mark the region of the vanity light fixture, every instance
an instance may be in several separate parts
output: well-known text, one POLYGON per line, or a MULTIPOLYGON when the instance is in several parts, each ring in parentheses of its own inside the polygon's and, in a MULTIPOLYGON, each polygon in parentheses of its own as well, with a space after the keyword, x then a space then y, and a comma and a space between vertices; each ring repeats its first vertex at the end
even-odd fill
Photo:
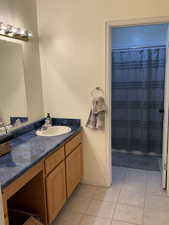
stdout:
POLYGON ((2 22, 0 22, 0 35, 7 37, 21 40, 26 41, 27 41, 32 37, 32 33, 30 31, 20 28, 16 27, 12 25, 6 24, 2 22))

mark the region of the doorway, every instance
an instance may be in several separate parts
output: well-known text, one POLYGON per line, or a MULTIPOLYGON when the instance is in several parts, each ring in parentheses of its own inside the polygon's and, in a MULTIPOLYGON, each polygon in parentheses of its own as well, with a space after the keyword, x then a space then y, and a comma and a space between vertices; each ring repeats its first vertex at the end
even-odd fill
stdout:
MULTIPOLYGON (((141 169, 149 170, 160 170, 162 151, 162 142, 163 144, 163 149, 167 142, 166 136, 164 144, 164 138, 162 130, 164 130, 163 123, 164 118, 163 113, 164 105, 166 104, 164 100, 165 78, 166 54, 166 46, 168 26, 164 24, 160 25, 142 25, 139 21, 137 27, 133 25, 130 20, 131 26, 129 27, 118 26, 114 27, 109 26, 109 32, 112 32, 113 27, 114 30, 130 29, 129 36, 131 35, 131 30, 135 28, 139 28, 150 30, 150 27, 154 26, 155 30, 158 30, 158 36, 160 26, 163 28, 165 38, 164 42, 152 42, 149 34, 149 41, 148 46, 141 37, 135 40, 135 42, 130 42, 131 46, 123 42, 121 46, 119 36, 118 39, 118 45, 113 47, 113 51, 111 53, 111 60, 108 60, 108 63, 112 62, 112 71, 109 67, 107 72, 112 74, 111 88, 109 87, 112 91, 112 97, 110 100, 110 94, 108 101, 112 103, 112 113, 109 119, 112 115, 112 135, 108 137, 112 142, 112 147, 111 149, 115 156, 112 155, 113 163, 116 163, 125 167, 141 169), (127 79, 127 70, 134 70, 133 75, 130 73, 131 78, 127 79), (142 80, 139 80, 138 69, 142 70, 142 80), (119 85, 117 83, 120 76, 124 78, 119 85), (155 70, 155 66, 157 70, 155 77, 160 79, 155 80, 153 74, 155 70), (146 80, 146 74, 152 75, 146 80), (118 75, 125 71, 125 75, 118 75), (163 74, 163 78, 159 76, 158 74, 163 74), (135 95, 133 89, 137 90, 135 95), (149 69, 148 61, 151 65, 149 69), (136 80, 133 79, 135 73, 136 80), (113 115, 113 110, 117 113, 113 115), (142 137, 139 142, 138 137, 142 137), (134 81, 136 86, 133 87, 134 81), (126 64, 125 60, 129 60, 126 64), (124 82, 128 80, 128 84, 124 82), (142 92, 138 90, 142 88, 142 92), (155 89, 159 90, 155 93, 155 89), (140 96, 144 96, 143 100, 140 96), (131 102, 135 99, 135 103, 131 102), (123 89, 128 89, 127 92, 123 89), (160 96, 160 99, 155 98, 160 96), (154 108, 156 113, 154 113, 153 108, 154 108), (113 71, 115 76, 113 78, 113 71), (134 66, 132 62, 135 62, 134 66), (128 103, 127 100, 131 100, 128 103), (141 121, 141 115, 143 119, 141 121)), ((122 36, 123 41, 127 39, 127 34, 123 32, 122 36)), ((113 42, 113 36, 115 38, 112 33, 112 40, 111 45, 113 42)), ((110 39, 109 41, 107 46, 110 46, 110 39)), ((167 159, 166 152, 164 157, 167 159)), ((165 137, 167 134, 165 131, 165 137)))
POLYGON ((131 168, 147 170, 160 171, 161 165, 162 150, 163 124, 164 98, 165 67, 166 61, 166 53, 167 33, 168 25, 163 24, 161 25, 153 25, 118 28, 112 29, 112 113, 112 139, 113 165, 131 168))

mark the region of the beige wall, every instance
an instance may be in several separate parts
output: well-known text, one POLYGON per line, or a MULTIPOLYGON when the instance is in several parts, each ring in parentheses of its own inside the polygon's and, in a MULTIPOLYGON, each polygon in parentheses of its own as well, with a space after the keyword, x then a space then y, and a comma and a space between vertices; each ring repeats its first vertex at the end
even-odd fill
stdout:
MULTIPOLYGON (((81 118, 83 127, 87 119, 90 107, 90 92, 94 87, 99 86, 105 89, 105 21, 113 20, 122 20, 135 18, 169 16, 169 0, 141 0, 143 1, 131 0, 120 1, 112 0, 87 0, 83 1, 63 0, 52 0, 48 1, 44 0, 38 0, 39 10, 38 15, 39 21, 40 43, 40 50, 42 70, 43 89, 45 112, 51 112, 54 116, 61 117, 81 118)), ((103 185, 106 185, 106 145, 105 140, 106 136, 105 132, 95 131, 85 128, 84 131, 84 182, 103 185)))
POLYGON ((12 24, 19 27, 25 28, 32 31, 34 37, 31 41, 27 42, 21 42, 22 48, 23 46, 24 66, 25 82, 27 99, 28 107, 28 115, 31 120, 37 119, 43 116, 43 104, 42 93, 41 76, 40 63, 39 52, 37 26, 36 0, 0 0, 0 21, 7 23, 12 24))

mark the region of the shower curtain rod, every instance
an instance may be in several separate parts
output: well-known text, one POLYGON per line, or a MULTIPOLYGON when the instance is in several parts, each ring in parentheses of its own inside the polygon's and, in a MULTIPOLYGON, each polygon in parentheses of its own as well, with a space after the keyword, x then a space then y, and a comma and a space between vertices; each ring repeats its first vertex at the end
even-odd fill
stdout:
POLYGON ((137 47, 123 48, 112 48, 112 50, 127 50, 134 49, 147 48, 166 48, 166 45, 155 45, 153 46, 141 46, 137 47))

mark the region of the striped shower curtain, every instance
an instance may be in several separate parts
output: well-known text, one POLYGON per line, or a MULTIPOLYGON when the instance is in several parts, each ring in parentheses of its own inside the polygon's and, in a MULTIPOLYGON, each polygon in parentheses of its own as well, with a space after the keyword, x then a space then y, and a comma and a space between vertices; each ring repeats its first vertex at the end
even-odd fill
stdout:
POLYGON ((132 153, 137 152, 145 154, 161 154, 162 146, 162 138, 163 114, 158 113, 160 109, 163 109, 164 89, 165 67, 165 56, 166 48, 155 47, 157 48, 142 48, 123 50, 116 50, 112 51, 112 148, 118 150, 125 150, 132 153))

